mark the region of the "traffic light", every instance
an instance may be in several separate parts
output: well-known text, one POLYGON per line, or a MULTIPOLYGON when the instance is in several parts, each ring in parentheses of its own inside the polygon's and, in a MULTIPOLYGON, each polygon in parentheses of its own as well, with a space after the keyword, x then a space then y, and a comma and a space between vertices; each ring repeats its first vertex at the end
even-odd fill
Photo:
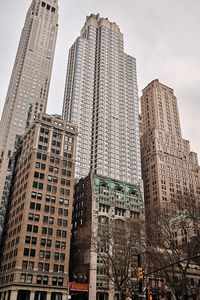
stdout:
POLYGON ((141 267, 138 267, 138 276, 139 280, 142 280, 143 278, 143 271, 141 267))
POLYGON ((152 293, 150 292, 148 292, 148 300, 152 300, 152 293))

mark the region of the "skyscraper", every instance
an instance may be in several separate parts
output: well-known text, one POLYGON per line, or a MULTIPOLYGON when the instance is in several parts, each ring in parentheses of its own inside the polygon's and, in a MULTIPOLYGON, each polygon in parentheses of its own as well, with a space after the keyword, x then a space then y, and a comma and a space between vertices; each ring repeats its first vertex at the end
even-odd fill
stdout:
POLYGON ((172 89, 164 85, 157 80, 153 80, 144 90, 141 98, 142 118, 142 135, 141 140, 142 168, 144 187, 145 209, 147 225, 155 221, 162 212, 166 218, 176 217, 179 213, 179 207, 186 205, 195 207, 198 203, 200 198, 200 175, 197 154, 191 151, 189 141, 182 138, 177 100, 172 89))
MULTIPOLYGON (((77 141, 76 172, 76 178, 81 180, 75 185, 73 217, 72 236, 80 236, 79 243, 83 242, 85 235, 84 230, 91 232, 91 240, 97 238, 96 234, 102 230, 102 224, 106 225, 106 231, 111 230, 112 224, 117 221, 124 223, 127 219, 130 223, 140 221, 142 200, 139 187, 141 177, 140 164, 140 145, 138 99, 136 68, 136 62, 134 58, 124 53, 123 35, 117 25, 106 18, 100 18, 99 14, 92 14, 88 17, 80 35, 70 49, 69 53, 63 109, 63 118, 74 124, 77 124, 79 133, 77 141)), ((86 282, 90 285, 89 299, 112 299, 119 296, 119 291, 115 284, 108 279, 105 274, 98 271, 104 267, 99 258, 99 253, 93 253, 91 245, 81 246, 75 254, 76 242, 72 243, 72 255, 76 260, 72 262, 71 273, 73 281, 76 277, 77 282, 86 282)), ((81 297, 86 296, 84 291, 81 297)))
POLYGON ((10 161, 14 147, 16 135, 22 135, 38 112, 45 112, 46 108, 50 81, 54 55, 58 27, 57 23, 58 19, 58 0, 33 0, 28 11, 22 32, 9 85, 0 125, 0 175, 1 179, 0 184, 0 228, 3 221, 3 216, 5 212, 5 208, 7 201, 7 193, 9 188, 10 174, 10 161))
POLYGON ((138 95, 136 69, 136 62, 134 58, 124 53, 124 48, 123 35, 117 25, 111 22, 106 18, 100 18, 99 14, 96 15, 92 14, 86 18, 86 22, 79 36, 69 51, 69 55, 64 99, 63 110, 63 117, 73 124, 78 124, 79 132, 77 148, 76 178, 86 177, 92 167, 94 173, 130 183, 137 184, 140 180, 141 175, 140 170, 140 147, 138 105, 138 95))
POLYGON ((77 128, 67 122, 40 112, 20 140, 18 150, 15 156, 15 164, 10 192, 5 235, 3 235, 3 242, 0 257, 0 299, 17 300, 25 299, 30 300, 67 300, 69 254, 70 244, 73 192, 74 183, 75 161, 75 156, 77 128))

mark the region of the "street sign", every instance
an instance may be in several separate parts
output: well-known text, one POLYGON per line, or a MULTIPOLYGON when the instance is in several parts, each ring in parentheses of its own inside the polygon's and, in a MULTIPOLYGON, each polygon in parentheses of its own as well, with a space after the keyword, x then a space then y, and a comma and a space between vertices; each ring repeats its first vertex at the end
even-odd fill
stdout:
POLYGON ((69 291, 80 291, 89 292, 89 284, 85 284, 79 283, 69 282, 69 291))

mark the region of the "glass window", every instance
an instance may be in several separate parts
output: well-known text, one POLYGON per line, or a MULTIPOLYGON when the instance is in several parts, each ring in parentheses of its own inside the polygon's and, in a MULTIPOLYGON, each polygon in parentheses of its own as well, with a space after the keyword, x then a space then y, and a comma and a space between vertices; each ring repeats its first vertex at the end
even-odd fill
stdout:
POLYGON ((45 263, 44 269, 45 271, 49 271, 49 263, 45 263))
MULTIPOLYGON (((55 286, 57 285, 57 277, 53 277, 52 280, 52 285, 55 286)), ((52 299, 56 300, 54 299, 56 299, 56 293, 52 293, 52 299), (54 298, 53 299, 53 294, 55 294, 54 298)), ((63 298, 58 299, 60 300, 63 298)))
POLYGON ((56 264, 54 264, 53 268, 53 272, 58 272, 58 265, 56 264))
POLYGON ((31 237, 30 236, 26 236, 25 241, 25 243, 30 244, 31 240, 31 237))
POLYGON ((65 261, 65 253, 61 253, 60 255, 60 259, 61 261, 65 261))
POLYGON ((33 213, 29 213, 28 218, 28 220, 33 220, 34 216, 34 214, 33 213))
POLYGON ((61 230, 57 230, 56 232, 56 236, 59 237, 61 237, 61 230))
POLYGON ((33 270, 34 268, 34 262, 30 261, 29 264, 28 268, 29 270, 33 270))
POLYGON ((33 231, 34 233, 38 233, 38 226, 33 226, 33 231))
POLYGON ((32 225, 28 224, 27 227, 27 232, 32 232, 32 225))
POLYGON ((60 241, 56 241, 55 246, 55 248, 60 248, 60 241))
POLYGON ((50 217, 49 218, 49 224, 53 224, 54 222, 54 218, 50 217))
POLYGON ((67 227, 68 221, 67 220, 63 220, 63 226, 66 227, 67 227))
POLYGON ((61 249, 66 249, 66 242, 61 242, 61 249))
POLYGON ((31 257, 35 257, 35 249, 31 249, 30 251, 30 255, 31 257))
POLYGON ((42 282, 42 276, 37 276, 37 284, 41 284, 42 282))
POLYGON ((27 276, 26 282, 28 283, 32 283, 32 276, 33 275, 29 274, 27 276))
POLYGON ((20 277, 20 282, 25 282, 26 276, 26 274, 21 274, 20 277))
POLYGON ((32 244, 35 245, 37 244, 37 238, 36 237, 32 237, 32 244))
POLYGON ((22 269, 27 269, 28 263, 28 261, 24 261, 23 259, 22 264, 22 269))
POLYGON ((47 243, 47 247, 51 247, 52 245, 52 240, 49 240, 48 238, 47 243))
POLYGON ((40 250, 39 254, 39 258, 44 258, 45 251, 41 250, 40 250))
POLYGON ((58 286, 63 286, 63 278, 59 278, 58 281, 58 286))
POLYGON ((39 271, 43 271, 43 263, 39 262, 38 265, 38 269, 39 271))
POLYGON ((44 276, 43 279, 43 284, 46 285, 48 284, 48 276, 44 276))
POLYGON ((46 244, 46 239, 41 239, 41 246, 45 246, 46 244))
POLYGON ((41 215, 35 214, 34 219, 34 221, 39 222, 40 216, 41 215))
POLYGON ((57 252, 54 253, 54 258, 55 260, 59 260, 59 253, 57 252))
POLYGON ((42 234, 45 235, 47 234, 47 228, 46 227, 42 227, 42 234))
POLYGON ((53 229, 52 228, 48 228, 48 235, 52 236, 53 232, 53 229))

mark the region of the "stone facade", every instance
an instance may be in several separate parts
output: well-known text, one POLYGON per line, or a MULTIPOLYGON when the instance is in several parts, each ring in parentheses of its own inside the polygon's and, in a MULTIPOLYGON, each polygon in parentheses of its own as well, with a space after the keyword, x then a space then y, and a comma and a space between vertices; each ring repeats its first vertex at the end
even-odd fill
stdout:
POLYGON ((199 206, 200 202, 200 174, 197 154, 191 151, 189 141, 182 138, 177 101, 172 89, 162 84, 158 80, 154 80, 143 90, 143 94, 141 98, 142 118, 142 133, 141 142, 142 164, 142 170, 144 186, 145 209, 146 223, 155 222, 161 211, 166 218, 176 217, 179 213, 181 205, 186 209, 185 204, 190 203, 189 207, 195 206, 199 206))
POLYGON ((95 239, 98 239, 98 230, 103 228, 107 231, 111 223, 115 221, 123 222, 128 219, 129 221, 142 220, 142 199, 139 187, 125 182, 121 182, 110 178, 91 173, 86 178, 82 179, 75 185, 74 200, 74 205, 72 223, 72 257, 71 280, 89 283, 90 287, 89 299, 91 300, 95 299, 100 300, 113 299, 114 296, 119 297, 119 293, 114 289, 113 284, 109 281, 107 276, 100 271, 105 267, 99 258, 98 251, 93 251, 92 244, 95 239))
POLYGON ((4 294, 6 291, 7 299, 27 299, 62 300, 67 299, 68 281, 68 271, 70 247, 72 208, 74 180, 76 139, 77 135, 77 128, 67 122, 43 113, 41 113, 27 130, 21 139, 15 157, 15 163, 11 185, 6 223, 3 238, 1 258, 0 285, 1 299, 4 299, 4 294))

